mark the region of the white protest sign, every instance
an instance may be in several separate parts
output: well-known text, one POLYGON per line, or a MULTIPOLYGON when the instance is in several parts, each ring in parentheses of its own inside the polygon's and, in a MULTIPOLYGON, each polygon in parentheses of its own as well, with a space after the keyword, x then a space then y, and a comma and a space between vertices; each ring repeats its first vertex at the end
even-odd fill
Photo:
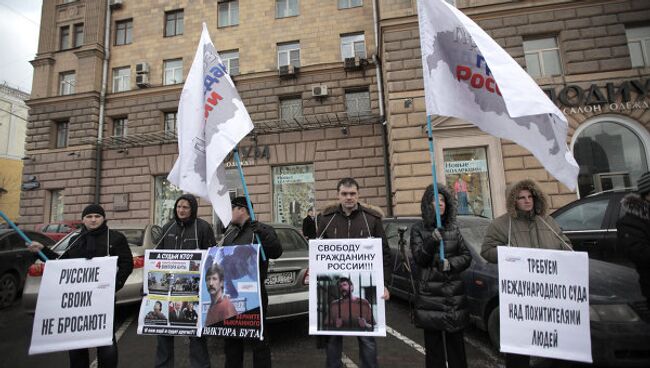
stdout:
POLYGON ((385 307, 383 296, 384 285, 383 274, 382 240, 378 238, 368 238, 364 239, 312 239, 309 243, 309 333, 313 335, 386 336, 385 307))
POLYGON ((498 250, 500 317, 500 339, 501 351, 512 353, 592 363, 590 331, 589 290, 589 278, 588 255, 583 252, 576 252, 499 246, 498 250))
POLYGON ((79 259, 51 260, 47 262, 40 286, 35 314, 29 355, 36 354, 109 345, 112 345, 115 287, 115 280, 117 268, 117 257, 98 257, 91 259, 79 259))

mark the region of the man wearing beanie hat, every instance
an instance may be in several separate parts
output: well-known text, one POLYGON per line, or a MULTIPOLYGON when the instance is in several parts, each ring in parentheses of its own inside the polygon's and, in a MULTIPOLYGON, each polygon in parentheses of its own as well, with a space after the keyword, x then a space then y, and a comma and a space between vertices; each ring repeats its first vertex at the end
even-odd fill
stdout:
MULTIPOLYGON (((109 229, 106 222, 104 209, 99 204, 91 204, 84 208, 82 215, 83 225, 80 232, 70 238, 70 244, 67 250, 60 256, 50 249, 37 242, 32 242, 28 249, 36 254, 41 249, 49 259, 61 259, 84 258, 90 259, 95 257, 112 256, 117 256, 116 292, 122 288, 133 269, 133 257, 126 238, 122 233, 109 229)), ((99 366, 113 368, 118 366, 118 355, 117 346, 113 337, 113 345, 97 347, 97 358, 99 366)), ((69 350, 70 367, 89 367, 89 353, 88 349, 69 350)))
MULTIPOLYGON (((184 194, 176 200, 174 208, 174 218, 163 226, 163 235, 156 249, 206 249, 217 244, 212 227, 207 221, 197 217, 198 211, 198 202, 192 194, 184 194)), ((191 368, 210 368, 210 362, 207 344, 205 337, 189 337, 189 359, 191 368)), ((155 368, 169 368, 174 367, 174 336, 168 336, 158 335, 155 363, 155 368)))
POLYGON ((617 223, 617 232, 618 244, 622 249, 626 250, 629 257, 635 265, 638 273, 641 290, 650 308, 650 172, 646 172, 639 179, 637 183, 637 192, 626 195, 620 203, 625 214, 621 217, 617 223))
MULTIPOLYGON (((268 296, 265 286, 268 268, 268 259, 275 259, 280 257, 282 253, 282 246, 273 227, 257 221, 252 221, 249 212, 246 197, 241 196, 233 198, 231 202, 232 210, 232 220, 225 232, 222 242, 223 246, 240 245, 257 243, 255 235, 259 236, 266 260, 259 259, 259 272, 263 314, 265 319, 268 303, 268 296)), ((224 348, 226 360, 225 368, 243 367, 244 351, 244 340, 240 339, 226 338, 224 342, 224 348)), ((271 367, 271 351, 266 339, 262 340, 252 340, 248 341, 251 345, 253 353, 253 368, 271 367)), ((266 335, 266 327, 263 331, 266 335)))

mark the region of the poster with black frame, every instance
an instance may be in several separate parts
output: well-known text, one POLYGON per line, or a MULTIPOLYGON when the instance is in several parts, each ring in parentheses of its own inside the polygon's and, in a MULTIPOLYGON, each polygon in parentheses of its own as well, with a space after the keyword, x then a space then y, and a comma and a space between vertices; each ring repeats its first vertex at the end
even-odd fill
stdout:
POLYGON ((199 305, 199 297, 202 287, 201 272, 206 252, 201 250, 146 250, 144 266, 143 291, 145 295, 142 300, 138 321, 138 334, 149 335, 200 336, 202 323, 199 305))

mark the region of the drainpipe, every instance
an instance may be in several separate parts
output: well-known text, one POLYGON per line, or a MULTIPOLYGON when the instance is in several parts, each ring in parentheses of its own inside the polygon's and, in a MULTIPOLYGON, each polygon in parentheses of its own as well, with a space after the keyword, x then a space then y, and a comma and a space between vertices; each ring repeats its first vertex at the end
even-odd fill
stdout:
POLYGON ((106 97, 107 86, 108 66, 110 55, 110 49, 109 51, 110 41, 111 11, 110 0, 106 0, 106 9, 104 43, 104 53, 102 73, 102 81, 100 93, 99 118, 99 122, 96 146, 96 164, 95 187, 95 191, 94 204, 100 204, 100 186, 102 162, 102 146, 101 142, 103 138, 104 121, 106 97))
POLYGON ((383 152, 384 172, 386 192, 387 214, 388 217, 393 217, 393 212, 392 185, 391 176, 388 153, 389 145, 387 131, 387 124, 384 107, 384 101, 383 82, 381 65, 381 61, 379 55, 380 48, 379 45, 379 30, 378 9, 379 7, 378 0, 373 0, 373 16, 374 24, 375 46, 374 63, 375 63, 377 86, 379 102, 380 118, 382 129, 382 139, 384 147, 383 152))

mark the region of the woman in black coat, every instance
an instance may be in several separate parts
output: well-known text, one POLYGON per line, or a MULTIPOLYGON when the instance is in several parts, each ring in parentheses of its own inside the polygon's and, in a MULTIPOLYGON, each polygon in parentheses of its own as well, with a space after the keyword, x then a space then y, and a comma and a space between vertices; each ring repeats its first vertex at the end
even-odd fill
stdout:
POLYGON ((445 186, 438 184, 441 221, 442 228, 436 230, 436 222, 433 185, 427 187, 421 201, 422 220, 411 227, 410 244, 413 257, 417 265, 416 271, 415 322, 416 326, 424 330, 426 357, 426 368, 446 367, 445 358, 449 368, 467 368, 463 336, 463 329, 467 326, 469 319, 464 284, 459 274, 471 265, 471 255, 465 244, 456 222, 456 206, 453 194, 445 186), (444 241, 444 259, 439 258, 440 239, 444 241))
MULTIPOLYGON (((133 269, 133 257, 126 238, 122 233, 109 229, 106 223, 104 209, 99 205, 92 204, 83 209, 82 218, 83 224, 80 234, 71 237, 68 249, 60 256, 50 249, 37 242, 32 242, 28 248, 35 253, 41 250, 51 260, 57 259, 90 258, 108 256, 117 256, 116 292, 122 288, 133 269)), ((99 367, 108 368, 114 368, 118 366, 118 352, 114 336, 113 345, 97 347, 97 358, 99 367)), ((88 349, 69 350, 70 368, 89 368, 89 353, 88 349)))

